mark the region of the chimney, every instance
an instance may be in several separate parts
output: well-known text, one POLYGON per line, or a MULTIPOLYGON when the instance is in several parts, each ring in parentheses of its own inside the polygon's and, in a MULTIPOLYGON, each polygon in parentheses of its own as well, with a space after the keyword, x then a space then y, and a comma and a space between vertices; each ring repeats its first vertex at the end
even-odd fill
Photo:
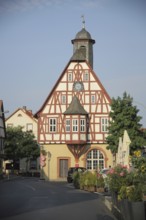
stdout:
POLYGON ((25 106, 22 107, 24 108, 22 109, 27 110, 27 107, 25 106))

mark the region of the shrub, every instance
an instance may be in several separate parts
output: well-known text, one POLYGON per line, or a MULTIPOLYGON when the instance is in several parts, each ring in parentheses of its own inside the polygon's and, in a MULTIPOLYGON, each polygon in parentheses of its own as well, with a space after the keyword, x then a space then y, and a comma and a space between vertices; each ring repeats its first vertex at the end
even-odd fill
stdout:
POLYGON ((80 175, 82 175, 78 172, 74 172, 73 177, 73 183, 75 188, 80 188, 80 175))
POLYGON ((104 188, 105 186, 105 181, 102 175, 103 174, 97 173, 96 176, 97 176, 96 179, 96 184, 97 188, 104 188))

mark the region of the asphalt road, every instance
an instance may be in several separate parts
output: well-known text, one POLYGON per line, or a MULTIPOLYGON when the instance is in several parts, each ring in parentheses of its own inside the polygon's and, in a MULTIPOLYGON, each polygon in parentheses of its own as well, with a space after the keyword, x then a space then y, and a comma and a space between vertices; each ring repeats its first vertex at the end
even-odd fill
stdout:
POLYGON ((101 196, 95 193, 86 192, 82 190, 74 189, 73 185, 66 182, 59 183, 57 182, 49 182, 41 180, 37 178, 26 178, 18 177, 18 178, 11 180, 0 181, 0 220, 60 220, 58 219, 65 220, 114 220, 114 217, 107 208, 104 203, 101 196))

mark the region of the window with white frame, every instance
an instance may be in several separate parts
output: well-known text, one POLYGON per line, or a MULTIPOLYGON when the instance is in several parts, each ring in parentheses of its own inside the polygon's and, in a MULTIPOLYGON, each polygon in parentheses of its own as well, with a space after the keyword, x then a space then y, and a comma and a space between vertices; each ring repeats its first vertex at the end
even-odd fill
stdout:
POLYGON ((95 103, 95 95, 91 95, 91 103, 95 103))
POLYGON ((70 132, 70 119, 67 119, 66 122, 66 132, 70 132))
POLYGON ((86 160, 87 164, 87 168, 88 170, 92 170, 103 169, 104 167, 104 162, 105 164, 103 153, 100 151, 96 149, 91 150, 87 155, 87 159, 86 160))
POLYGON ((72 130, 73 132, 77 132, 78 130, 78 120, 77 119, 73 119, 72 122, 72 130))
POLYGON ((107 132, 108 130, 108 118, 102 118, 101 121, 101 126, 102 132, 107 132))
POLYGON ((68 81, 72 81, 72 72, 68 72, 68 81))
POLYGON ((80 131, 83 132, 85 131, 85 119, 80 119, 80 131))
POLYGON ((83 77, 84 82, 85 81, 88 81, 89 79, 89 74, 88 70, 85 70, 83 77))
POLYGON ((56 125, 57 123, 56 118, 50 118, 49 121, 49 132, 56 132, 56 125))
POLYGON ((62 95, 61 98, 61 102, 62 104, 66 104, 66 95, 62 95))
POLYGON ((33 124, 32 123, 28 123, 27 125, 26 123, 26 130, 29 131, 33 131, 33 124))

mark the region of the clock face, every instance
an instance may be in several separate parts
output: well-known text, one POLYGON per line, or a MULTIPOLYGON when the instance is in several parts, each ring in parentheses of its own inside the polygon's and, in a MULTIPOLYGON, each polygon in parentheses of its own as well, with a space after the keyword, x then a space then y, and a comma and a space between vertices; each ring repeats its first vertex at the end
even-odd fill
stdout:
POLYGON ((75 82, 73 85, 73 89, 76 91, 80 91, 84 89, 83 83, 81 82, 75 82))

